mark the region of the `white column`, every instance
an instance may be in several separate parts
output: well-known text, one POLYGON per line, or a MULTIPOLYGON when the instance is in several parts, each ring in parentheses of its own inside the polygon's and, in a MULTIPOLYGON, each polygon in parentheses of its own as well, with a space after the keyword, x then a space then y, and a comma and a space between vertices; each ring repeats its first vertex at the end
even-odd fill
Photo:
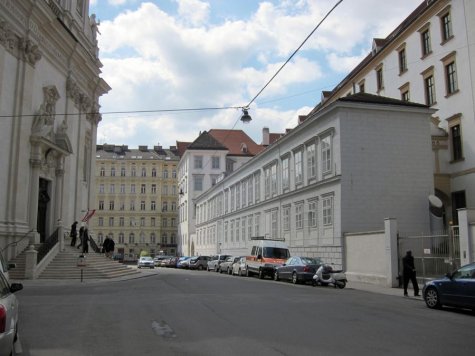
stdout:
POLYGON ((30 176, 29 210, 29 224, 31 232, 30 235, 30 244, 34 244, 39 243, 40 237, 37 231, 38 207, 39 188, 39 184, 41 161, 41 150, 39 146, 35 146, 32 142, 32 154, 30 160, 30 165, 31 169, 30 176))

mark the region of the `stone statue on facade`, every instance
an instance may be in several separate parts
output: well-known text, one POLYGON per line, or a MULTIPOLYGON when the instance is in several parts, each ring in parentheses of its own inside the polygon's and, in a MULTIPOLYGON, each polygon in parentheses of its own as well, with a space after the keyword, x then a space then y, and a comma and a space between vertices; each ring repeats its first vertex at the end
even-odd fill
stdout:
POLYGON ((58 92, 55 86, 47 86, 43 88, 44 97, 44 101, 41 105, 39 110, 37 114, 34 118, 32 128, 32 134, 50 139, 51 140, 53 139, 53 135, 55 118, 55 111, 56 103, 60 97, 58 92))

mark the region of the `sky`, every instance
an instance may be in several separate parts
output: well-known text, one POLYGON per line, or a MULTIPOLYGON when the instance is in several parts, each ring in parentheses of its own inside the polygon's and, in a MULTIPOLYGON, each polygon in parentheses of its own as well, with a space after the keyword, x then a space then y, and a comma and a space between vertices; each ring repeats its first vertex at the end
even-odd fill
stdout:
POLYGON ((333 89, 370 51, 373 38, 384 38, 420 4, 421 0, 384 1, 380 0, 343 0, 249 107, 252 120, 248 125, 240 121, 242 109, 168 111, 168 110, 238 107, 246 107, 339 0, 148 0, 90 0, 89 14, 95 14, 99 23, 99 57, 103 65, 101 77, 113 88, 100 99, 102 119, 98 129, 97 143, 123 145, 136 148, 140 145, 161 145, 166 148, 176 145, 176 141, 193 142, 202 131, 213 129, 242 129, 259 145, 262 141, 262 130, 265 126, 273 133, 282 132, 297 125, 298 116, 308 114, 320 101, 322 91, 333 89))

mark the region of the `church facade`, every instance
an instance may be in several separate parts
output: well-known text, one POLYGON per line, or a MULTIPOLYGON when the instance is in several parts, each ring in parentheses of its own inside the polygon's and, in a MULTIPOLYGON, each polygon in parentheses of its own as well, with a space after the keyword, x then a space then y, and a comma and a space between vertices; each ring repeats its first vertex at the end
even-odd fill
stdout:
POLYGON ((22 0, 1 0, 0 5, 0 145, 1 149, 0 190, 0 249, 7 260, 14 258, 30 244, 40 244, 81 218, 94 204, 94 163, 97 126, 101 119, 99 112, 99 98, 111 89, 101 77, 101 63, 98 57, 96 16, 88 14, 89 0, 56 0, 44 1, 22 0))

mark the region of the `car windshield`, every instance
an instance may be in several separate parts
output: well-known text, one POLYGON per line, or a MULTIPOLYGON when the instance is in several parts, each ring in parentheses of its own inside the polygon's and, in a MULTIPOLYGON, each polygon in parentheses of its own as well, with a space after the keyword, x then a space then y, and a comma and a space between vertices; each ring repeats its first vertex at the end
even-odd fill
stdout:
POLYGON ((289 253, 288 249, 284 248, 268 247, 264 247, 263 252, 263 257, 267 258, 286 259, 290 257, 290 253, 289 253))
POLYGON ((140 258, 144 261, 152 261, 152 258, 150 257, 142 257, 140 258))
POLYGON ((473 265, 469 265, 462 267, 455 272, 452 277, 452 278, 457 279, 474 279, 475 277, 475 266, 473 265))

